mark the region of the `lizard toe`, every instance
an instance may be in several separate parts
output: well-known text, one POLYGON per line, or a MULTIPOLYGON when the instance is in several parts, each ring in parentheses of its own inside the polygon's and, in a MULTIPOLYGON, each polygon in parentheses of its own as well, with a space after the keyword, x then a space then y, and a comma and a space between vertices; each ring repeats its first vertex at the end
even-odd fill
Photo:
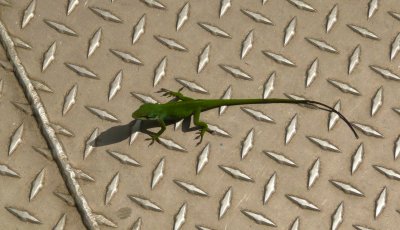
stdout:
POLYGON ((165 88, 161 88, 161 89, 156 92, 158 93, 165 93, 167 90, 165 88))
POLYGON ((201 137, 196 139, 200 139, 198 143, 195 145, 197 146, 201 144, 203 139, 203 136, 199 136, 201 137))
POLYGON ((150 142, 148 146, 150 146, 154 143, 154 139, 150 138, 148 138, 144 140, 149 140, 150 142))

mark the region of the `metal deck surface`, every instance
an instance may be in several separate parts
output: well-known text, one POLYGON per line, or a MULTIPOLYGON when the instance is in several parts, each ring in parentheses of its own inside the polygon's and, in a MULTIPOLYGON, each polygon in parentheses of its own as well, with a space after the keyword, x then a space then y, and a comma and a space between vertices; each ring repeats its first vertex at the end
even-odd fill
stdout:
POLYGON ((3 47, 0 54, 0 229, 202 229, 355 229, 396 230, 400 224, 400 169, 398 157, 400 153, 400 2, 396 0, 329 1, 315 0, 201 0, 183 1, 163 0, 105 1, 83 0, 0 0, 0 20, 6 28, 0 27, 3 47), (155 92, 163 88, 176 90, 185 87, 182 93, 193 98, 303 98, 315 100, 334 106, 352 122, 360 136, 357 140, 343 121, 333 114, 295 105, 252 105, 229 107, 224 110, 215 109, 201 114, 201 119, 215 126, 214 134, 206 134, 203 143, 197 146, 196 132, 186 130, 186 120, 179 126, 170 125, 163 135, 164 145, 156 143, 150 146, 145 133, 135 132, 141 123, 132 123, 131 113, 144 102, 166 102, 170 100, 155 92), (42 102, 46 112, 39 113, 40 105, 32 101, 42 102), (41 98, 27 96, 37 92, 41 98), (15 61, 20 58, 22 67, 15 61))

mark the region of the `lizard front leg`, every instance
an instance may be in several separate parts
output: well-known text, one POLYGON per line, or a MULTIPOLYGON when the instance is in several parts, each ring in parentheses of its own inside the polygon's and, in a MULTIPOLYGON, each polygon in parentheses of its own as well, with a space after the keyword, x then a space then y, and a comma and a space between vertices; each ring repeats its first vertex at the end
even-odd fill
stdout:
POLYGON ((204 135, 206 131, 209 131, 207 123, 200 121, 200 114, 201 110, 199 109, 194 112, 194 124, 200 128, 199 136, 197 137, 196 138, 196 139, 200 138, 199 142, 196 144, 198 145, 202 142, 203 138, 204 135))
POLYGON ((171 96, 175 97, 180 100, 184 101, 193 100, 193 98, 188 97, 184 96, 181 92, 183 88, 182 88, 177 92, 172 91, 164 88, 163 88, 158 91, 159 92, 163 93, 163 96, 171 96))
POLYGON ((145 140, 151 140, 150 144, 148 145, 152 145, 154 142, 155 141, 159 142, 159 138, 164 131, 166 130, 166 126, 164 120, 160 118, 157 119, 157 120, 161 128, 156 134, 151 134, 150 137, 152 138, 148 138, 145 140))

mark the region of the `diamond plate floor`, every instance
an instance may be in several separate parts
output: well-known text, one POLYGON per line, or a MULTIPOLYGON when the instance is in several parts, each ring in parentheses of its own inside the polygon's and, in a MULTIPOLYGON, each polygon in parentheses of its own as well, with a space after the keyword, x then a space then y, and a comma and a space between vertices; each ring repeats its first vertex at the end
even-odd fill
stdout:
MULTIPOLYGON (((78 175, 80 187, 101 228, 136 229, 288 229, 397 229, 400 223, 399 212, 400 171, 397 158, 400 153, 400 76, 398 52, 400 48, 400 4, 397 0, 344 1, 292 0, 212 1, 176 1, 168 0, 102 1, 0 0, 0 18, 12 37, 19 57, 38 92, 70 163, 88 176, 78 175), (164 133, 165 143, 149 146, 146 134, 131 131, 140 124, 132 123, 131 113, 144 102, 165 102, 169 100, 156 92, 162 88, 176 90, 183 86, 183 94, 196 98, 222 98, 301 97, 323 102, 341 111, 357 129, 361 139, 356 139, 346 125, 333 114, 294 105, 251 105, 231 107, 202 113, 201 118, 217 127, 217 135, 206 134, 203 144, 196 146, 195 133, 173 125, 164 133)), ((76 208, 49 150, 5 52, 0 50, 0 144, 1 148, 0 163, 0 229, 81 229, 90 227, 81 220, 84 214, 76 208)))

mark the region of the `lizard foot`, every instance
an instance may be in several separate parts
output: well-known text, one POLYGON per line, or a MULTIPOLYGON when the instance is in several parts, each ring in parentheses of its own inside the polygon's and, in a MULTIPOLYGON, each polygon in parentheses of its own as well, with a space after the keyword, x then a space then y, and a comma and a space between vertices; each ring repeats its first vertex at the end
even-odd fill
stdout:
POLYGON ((194 138, 196 139, 200 139, 198 143, 196 144, 197 146, 201 144, 203 139, 203 137, 206 131, 210 131, 206 129, 202 129, 196 133, 199 135, 194 138))
POLYGON ((179 92, 175 92, 164 88, 162 88, 158 91, 156 92, 158 93, 162 93, 162 96, 171 97, 178 97, 178 98, 183 96, 180 92, 182 91, 184 87, 181 88, 177 91, 179 92))
POLYGON ((158 93, 162 93, 162 96, 170 97, 174 95, 172 95, 173 92, 167 89, 163 88, 162 88, 158 91, 156 92, 158 93))
POLYGON ((151 140, 151 143, 150 141, 149 146, 153 144, 154 144, 155 140, 156 141, 159 143, 160 142, 159 137, 158 135, 150 135, 150 138, 146 138, 145 140, 151 140))

